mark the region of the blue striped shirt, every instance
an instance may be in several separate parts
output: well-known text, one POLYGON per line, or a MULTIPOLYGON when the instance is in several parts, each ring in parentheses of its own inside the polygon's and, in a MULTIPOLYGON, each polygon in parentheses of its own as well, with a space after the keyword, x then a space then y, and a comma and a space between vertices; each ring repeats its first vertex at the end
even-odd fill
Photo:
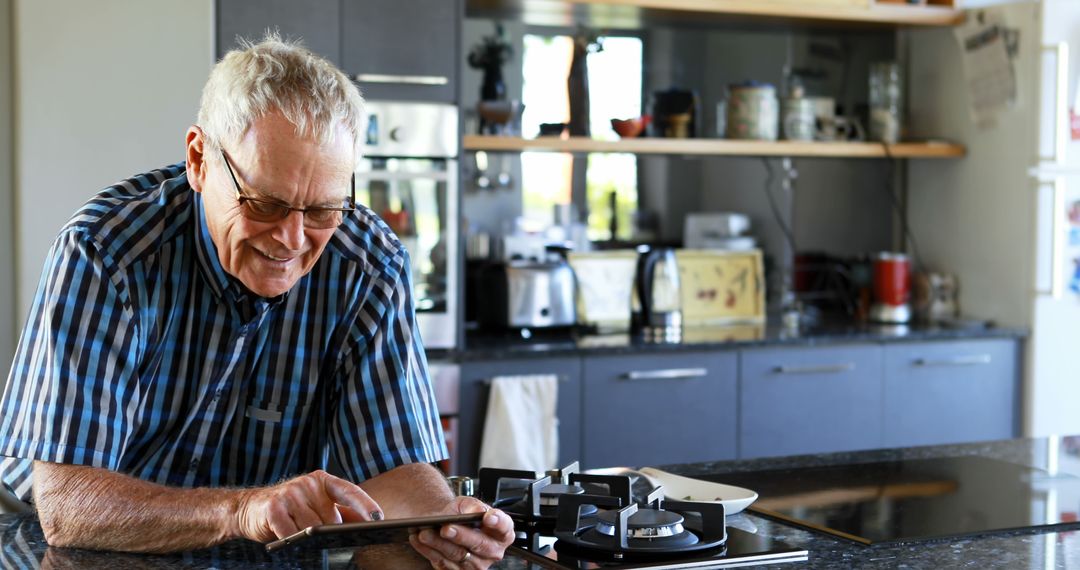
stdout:
POLYGON ((252 294, 222 268, 205 222, 201 195, 190 189, 182 163, 125 180, 93 197, 62 230, 49 253, 29 318, 21 336, 0 411, 0 481, 24 501, 30 501, 33 460, 100 467, 158 483, 184 487, 262 485, 321 468, 358 482, 406 463, 439 461, 447 455, 412 303, 408 254, 387 226, 368 209, 360 208, 337 230, 314 267, 286 293, 270 300, 252 294))

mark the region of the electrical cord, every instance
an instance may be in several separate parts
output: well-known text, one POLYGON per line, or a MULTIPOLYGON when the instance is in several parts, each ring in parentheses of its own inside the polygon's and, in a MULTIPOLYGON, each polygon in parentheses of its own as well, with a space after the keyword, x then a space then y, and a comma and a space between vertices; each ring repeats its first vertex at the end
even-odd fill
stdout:
POLYGON ((886 158, 887 171, 886 182, 882 187, 888 196, 895 213, 900 220, 902 230, 906 239, 911 246, 913 261, 913 266, 916 272, 922 272, 922 265, 916 241, 913 233, 908 223, 908 219, 906 213, 902 208, 897 197, 893 186, 895 173, 895 163, 897 159, 892 154, 887 142, 880 142, 886 158))
POLYGON ((781 212, 772 193, 772 187, 776 178, 774 168, 769 158, 765 157, 762 160, 767 172, 767 175, 764 189, 773 215, 776 222, 780 227, 790 248, 793 255, 796 253, 796 246, 792 231, 781 212))

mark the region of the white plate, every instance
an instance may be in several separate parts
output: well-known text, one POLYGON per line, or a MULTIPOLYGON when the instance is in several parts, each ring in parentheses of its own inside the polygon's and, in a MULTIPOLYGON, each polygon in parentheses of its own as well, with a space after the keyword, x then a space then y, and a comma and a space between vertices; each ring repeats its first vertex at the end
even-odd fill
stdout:
POLYGON ((726 515, 734 514, 740 512, 754 502, 758 497, 757 493, 744 488, 700 480, 673 474, 655 468, 645 467, 637 471, 643 476, 654 486, 664 486, 666 498, 672 500, 687 500, 709 502, 721 502, 724 506, 726 515))

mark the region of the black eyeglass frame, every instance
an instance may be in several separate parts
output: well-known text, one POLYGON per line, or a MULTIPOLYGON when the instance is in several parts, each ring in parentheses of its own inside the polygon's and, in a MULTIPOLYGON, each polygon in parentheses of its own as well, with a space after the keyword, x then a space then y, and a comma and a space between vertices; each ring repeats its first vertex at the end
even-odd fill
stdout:
POLYGON ((349 199, 351 206, 338 208, 332 207, 318 207, 298 208, 276 201, 251 197, 244 194, 239 184, 227 155, 223 149, 219 149, 228 173, 234 184, 237 200, 241 206, 248 201, 263 205, 272 206, 282 209, 282 215, 274 220, 254 220, 264 223, 270 223, 283 220, 293 211, 302 212, 305 222, 308 220, 307 212, 342 212, 342 219, 334 226, 325 227, 317 226, 307 226, 313 229, 329 229, 341 224, 344 220, 344 216, 356 209, 355 171, 351 177, 351 187, 349 199))

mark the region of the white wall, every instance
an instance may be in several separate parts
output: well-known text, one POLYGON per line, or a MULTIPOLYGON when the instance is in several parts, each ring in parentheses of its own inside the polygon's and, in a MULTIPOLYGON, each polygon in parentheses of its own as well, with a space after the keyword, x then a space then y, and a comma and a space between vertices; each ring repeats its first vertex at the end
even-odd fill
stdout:
POLYGON ((14 314, 14 277, 11 269, 14 264, 14 237, 12 207, 12 162, 12 120, 13 116, 11 100, 13 73, 11 51, 12 25, 10 0, 0 0, 0 389, 6 381, 8 367, 14 350, 16 324, 14 314))
POLYGON ((15 105, 15 157, 17 320, 21 327, 33 298, 45 254, 62 224, 96 191, 125 177, 183 160, 184 131, 195 120, 200 92, 213 62, 213 0, 14 0, 15 105))

